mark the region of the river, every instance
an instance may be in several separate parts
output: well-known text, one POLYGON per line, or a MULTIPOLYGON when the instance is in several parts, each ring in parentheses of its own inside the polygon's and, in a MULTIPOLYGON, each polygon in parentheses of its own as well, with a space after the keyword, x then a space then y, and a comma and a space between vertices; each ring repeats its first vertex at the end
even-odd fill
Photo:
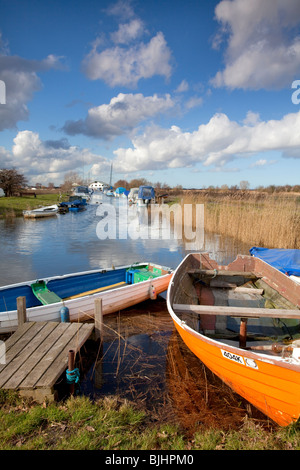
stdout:
MULTIPOLYGON (((0 285, 4 285, 51 276, 94 269, 116 267, 140 261, 150 261, 174 269, 189 251, 186 242, 173 236, 166 238, 158 234, 145 237, 145 227, 148 223, 147 210, 137 212, 135 206, 131 207, 126 217, 127 206, 125 202, 103 196, 100 204, 88 204, 83 212, 71 212, 39 220, 18 218, 0 220, 0 254, 1 258, 0 285), (109 222, 117 224, 116 236, 105 237, 105 229, 109 231, 113 226, 109 222)), ((81 381, 81 392, 96 398, 110 394, 129 399, 151 410, 153 418, 167 421, 187 418, 186 405, 184 413, 180 411, 183 401, 178 402, 178 396, 186 396, 176 388, 185 381, 178 378, 178 370, 185 369, 192 383, 188 388, 204 399, 204 409, 208 401, 200 394, 208 394, 208 385, 206 377, 204 390, 199 373, 190 373, 196 368, 199 372, 199 362, 185 348, 176 336, 162 295, 157 301, 149 301, 123 312, 105 317, 104 354, 100 369, 95 362, 93 347, 85 361, 85 374, 81 381)), ((207 252, 220 264, 226 264, 234 259, 238 253, 248 254, 250 247, 216 234, 207 234, 204 229, 203 244, 196 249, 207 252)), ((233 413, 227 405, 233 395, 228 391, 220 393, 225 401, 216 393, 215 378, 210 377, 211 395, 221 411, 218 415, 224 426, 227 417, 232 425, 233 413)), ((187 419, 188 427, 199 422, 199 412, 192 407, 187 419)), ((237 423, 246 414, 245 408, 238 412, 237 423)), ((238 400, 233 402, 233 409, 240 406, 238 400)), ((215 409, 209 416, 216 416, 215 409)))

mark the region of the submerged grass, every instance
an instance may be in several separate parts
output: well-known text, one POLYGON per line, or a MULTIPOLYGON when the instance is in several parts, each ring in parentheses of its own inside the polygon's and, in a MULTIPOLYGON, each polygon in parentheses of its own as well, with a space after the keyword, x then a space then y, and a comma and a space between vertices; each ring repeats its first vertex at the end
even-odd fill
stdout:
POLYGON ((187 436, 179 426, 153 422, 151 415, 136 409, 135 404, 120 399, 108 397, 93 402, 87 397, 73 397, 62 403, 58 403, 38 405, 20 398, 14 393, 1 390, 0 395, 1 406, 0 413, 0 450, 53 450, 209 450, 300 450, 300 427, 296 424, 286 428, 266 429, 247 417, 239 430, 202 429, 201 427, 192 435, 187 436))
POLYGON ((181 200, 182 204, 204 204, 204 227, 205 231, 233 237, 235 239, 251 245, 262 246, 272 248, 300 248, 300 201, 299 194, 284 193, 278 194, 271 194, 260 192, 243 191, 237 192, 219 192, 214 193, 209 191, 198 192, 186 191, 181 200))

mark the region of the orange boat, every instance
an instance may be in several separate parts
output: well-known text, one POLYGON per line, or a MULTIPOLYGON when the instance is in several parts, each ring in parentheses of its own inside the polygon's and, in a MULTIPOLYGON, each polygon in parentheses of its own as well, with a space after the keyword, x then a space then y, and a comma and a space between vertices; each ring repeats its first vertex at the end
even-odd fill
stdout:
POLYGON ((300 285, 288 276, 259 258, 252 256, 240 255, 227 266, 220 266, 205 253, 189 254, 175 270, 168 288, 167 299, 167 306, 176 328, 188 348, 213 372, 235 391, 281 426, 286 426, 297 420, 300 414, 300 285))

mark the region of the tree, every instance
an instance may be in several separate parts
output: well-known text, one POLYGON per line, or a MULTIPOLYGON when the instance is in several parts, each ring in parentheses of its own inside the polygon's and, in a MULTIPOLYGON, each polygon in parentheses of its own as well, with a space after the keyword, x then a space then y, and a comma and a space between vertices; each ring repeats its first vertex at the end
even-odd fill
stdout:
POLYGON ((129 184, 130 188, 138 187, 144 185, 152 185, 144 178, 134 178, 136 179, 132 179, 129 184))
POLYGON ((115 188, 119 187, 123 187, 127 190, 130 189, 129 184, 126 180, 122 179, 121 179, 117 181, 114 185, 115 188))
POLYGON ((64 191, 70 191, 75 183, 79 185, 82 184, 82 180, 79 176, 75 171, 70 171, 66 173, 64 177, 64 182, 61 186, 61 189, 64 191))
POLYGON ((18 173, 16 169, 1 169, 0 172, 0 186, 4 191, 6 196, 10 197, 11 196, 17 192, 18 192, 24 188, 27 182, 26 178, 22 174, 18 173))
POLYGON ((244 181, 240 181, 240 188, 241 190, 245 190, 249 189, 250 185, 250 183, 246 180, 242 180, 244 181))

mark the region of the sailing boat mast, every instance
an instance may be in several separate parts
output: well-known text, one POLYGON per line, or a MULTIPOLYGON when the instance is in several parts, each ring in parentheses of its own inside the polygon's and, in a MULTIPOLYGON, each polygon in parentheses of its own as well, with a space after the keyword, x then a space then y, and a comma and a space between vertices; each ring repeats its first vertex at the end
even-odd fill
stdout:
POLYGON ((112 184, 112 172, 113 164, 111 164, 110 177, 110 184, 109 182, 111 188, 112 184))

